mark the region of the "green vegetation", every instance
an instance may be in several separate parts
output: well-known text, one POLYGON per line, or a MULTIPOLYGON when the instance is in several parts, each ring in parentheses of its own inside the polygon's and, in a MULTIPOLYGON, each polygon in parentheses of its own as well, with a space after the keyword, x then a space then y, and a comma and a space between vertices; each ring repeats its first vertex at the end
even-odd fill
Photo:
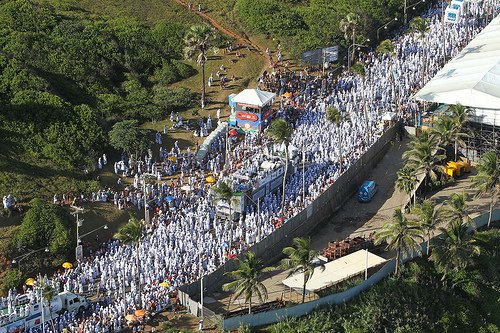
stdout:
POLYGON ((476 196, 490 195, 490 200, 488 227, 489 227, 491 223, 493 208, 497 201, 500 194, 500 158, 493 150, 484 154, 477 166, 478 174, 473 179, 474 186, 477 190, 476 196))
MULTIPOLYGON (((135 247, 136 258, 137 276, 139 295, 141 294, 140 263, 140 255, 139 248, 141 239, 143 235, 143 231, 145 226, 145 220, 138 220, 132 217, 127 224, 120 228, 113 237, 119 240, 126 245, 131 245, 135 247)), ((139 297, 140 301, 139 308, 142 308, 142 299, 143 298, 139 297)))
POLYGON ((0 5, 0 100, 4 106, 0 114, 1 146, 8 149, 3 149, 2 154, 7 157, 24 152, 33 158, 49 160, 59 168, 91 167, 105 142, 107 129, 118 119, 154 120, 165 116, 168 112, 192 106, 192 94, 185 90, 171 89, 165 86, 189 76, 195 72, 192 68, 182 63, 182 39, 187 27, 179 23, 161 21, 152 26, 148 26, 130 17, 109 18, 102 16, 84 14, 81 9, 73 6, 54 6, 49 2, 22 0, 10 0, 0 5))
MULTIPOLYGON (((498 332, 500 327, 500 259, 499 255, 500 231, 490 230, 468 236, 468 244, 473 241, 481 251, 469 252, 469 262, 459 270, 450 270, 446 275, 435 267, 435 263, 423 258, 418 258, 403 268, 398 276, 391 277, 367 291, 345 305, 327 307, 300 318, 290 318, 271 326, 266 330, 272 333, 323 332, 367 332, 392 332, 405 333, 424 332, 429 333, 498 332)), ((450 261, 456 254, 450 253, 450 261)))
MULTIPOLYGON (((284 173, 286 176, 288 172, 289 160, 289 145, 292 139, 293 129, 291 125, 284 119, 279 118, 272 121, 270 126, 266 129, 265 134, 272 139, 275 144, 285 144, 285 166, 284 173)), ((285 193, 286 177, 283 177, 282 192, 281 214, 284 215, 285 213, 285 193)))
POLYGON ((324 270, 324 265, 317 265, 313 263, 313 260, 317 258, 318 252, 311 248, 310 239, 311 238, 297 237, 293 239, 294 247, 286 247, 281 251, 288 257, 281 260, 280 267, 284 269, 291 269, 287 277, 289 277, 295 274, 304 273, 303 281, 302 298, 302 303, 305 303, 306 286, 307 282, 312 278, 315 268, 318 267, 322 270, 324 270))
POLYGON ((235 290, 233 301, 236 301, 242 294, 245 299, 245 304, 248 303, 248 310, 250 315, 252 311, 252 297, 256 296, 260 303, 266 301, 268 296, 266 287, 260 280, 263 273, 276 269, 273 267, 263 267, 262 260, 258 259, 254 253, 250 251, 245 253, 243 260, 235 258, 239 265, 238 269, 225 273, 232 277, 234 281, 227 283, 222 286, 223 290, 235 290))
POLYGON ((217 44, 217 35, 214 29, 210 26, 206 24, 201 24, 192 26, 187 33, 184 40, 185 46, 185 53, 188 59, 196 56, 196 63, 200 66, 202 71, 201 82, 202 91, 201 92, 201 109, 205 108, 205 96, 206 92, 205 85, 205 65, 208 60, 207 56, 209 50, 217 44))
POLYGON ((397 275, 399 266, 400 260, 405 258, 407 254, 416 251, 420 248, 420 241, 422 238, 422 230, 416 222, 408 221, 408 220, 400 208, 395 210, 393 216, 393 220, 384 223, 381 230, 376 233, 376 243, 380 245, 383 241, 387 243, 387 249, 392 250, 396 250, 396 259, 395 272, 397 275))
POLYGON ((1 280, 2 281, 1 286, 1 291, 3 295, 7 295, 9 290, 10 289, 14 289, 18 287, 21 283, 22 281, 22 275, 20 271, 16 269, 7 269, 4 273, 1 280))
POLYGON ((224 182, 220 182, 217 186, 212 187, 216 197, 217 198, 223 201, 228 205, 229 209, 229 217, 228 221, 230 230, 229 241, 229 247, 232 248, 233 236, 233 231, 234 227, 233 222, 234 221, 232 211, 232 201, 235 195, 235 193, 231 186, 230 186, 224 182))
POLYGON ((340 170, 342 173, 343 167, 343 159, 342 146, 343 148, 342 139, 343 136, 342 131, 342 123, 346 121, 349 121, 349 116, 347 112, 343 114, 336 108, 332 106, 333 107, 328 107, 326 110, 326 119, 331 123, 337 126, 339 130, 339 135, 338 135, 340 151, 340 170))
POLYGON ((130 157, 132 153, 136 156, 138 156, 148 148, 150 140, 148 140, 147 134, 147 130, 139 128, 137 120, 125 120, 120 122, 115 123, 109 133, 109 137, 110 143, 114 148, 127 152, 130 157))
MULTIPOLYGON (((339 1, 313 0, 284 1, 262 0, 233 0, 228 3, 234 3, 234 10, 229 12, 226 7, 226 16, 230 22, 235 20, 244 22, 243 25, 257 32, 272 36, 280 41, 287 50, 291 51, 292 57, 296 58, 300 57, 300 53, 306 50, 331 45, 339 44, 345 46, 353 42, 363 43, 369 38, 375 41, 375 32, 379 26, 394 18, 395 13, 403 13, 403 1, 381 0, 376 2, 365 0, 358 1, 346 0, 339 1), (347 24, 338 24, 342 21, 347 24), (345 34, 349 38, 344 38, 345 34)), ((211 6, 213 1, 204 1, 209 2, 211 6)))
MULTIPOLYGON (((41 199, 33 199, 30 203, 28 211, 24 216, 20 227, 11 242, 12 250, 16 253, 22 255, 34 251, 45 248, 49 250, 52 263, 56 266, 63 262, 67 255, 70 248, 71 236, 71 231, 69 218, 65 211, 58 206, 48 203, 41 199)), ((40 251, 40 255, 34 254, 29 258, 30 266, 35 266, 36 258, 43 259, 48 256, 40 251)))

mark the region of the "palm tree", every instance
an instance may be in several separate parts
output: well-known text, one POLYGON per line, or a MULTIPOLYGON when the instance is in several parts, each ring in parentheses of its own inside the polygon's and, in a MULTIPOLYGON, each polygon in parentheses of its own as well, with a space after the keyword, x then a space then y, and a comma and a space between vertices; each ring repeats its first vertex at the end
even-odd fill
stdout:
MULTIPOLYGON (((344 37, 348 43, 351 38, 352 40, 352 44, 350 45, 354 45, 356 41, 356 30, 359 23, 359 17, 358 15, 353 13, 348 13, 350 14, 347 14, 345 18, 344 18, 340 21, 339 26, 340 31, 344 33, 344 37)), ((354 61, 355 49, 353 46, 353 50, 351 55, 348 54, 348 58, 349 56, 352 62, 353 59, 354 61)))
POLYGON ((139 248, 141 239, 143 232, 145 221, 140 219, 140 221, 133 217, 131 217, 127 223, 119 229, 117 233, 115 233, 114 238, 120 240, 124 244, 131 245, 135 247, 137 274, 138 281, 139 299, 139 304, 142 309, 141 289, 140 270, 140 263, 139 248))
MULTIPOLYGON (((416 175, 415 170, 412 166, 405 165, 404 167, 397 171, 397 175, 396 184, 397 189, 411 196, 411 194, 415 187, 418 182, 417 176, 416 175)), ((416 204, 416 191, 414 197, 414 201, 416 204)))
POLYGON ((313 275, 315 267, 318 267, 322 270, 324 270, 324 265, 317 265, 312 262, 318 256, 318 252, 311 249, 310 238, 300 237, 293 238, 294 247, 287 247, 282 250, 283 254, 287 255, 288 258, 282 259, 280 265, 281 268, 286 269, 293 268, 288 275, 289 277, 295 274, 302 273, 304 274, 303 283, 302 303, 306 302, 305 301, 306 284, 313 275))
MULTIPOLYGON (((47 280, 43 279, 38 281, 40 290, 41 290, 42 299, 44 304, 47 303, 49 311, 50 319, 53 332, 58 332, 55 325, 52 314, 51 307, 51 301, 55 298, 57 294, 55 289, 54 288, 47 280)), ((42 311, 44 311, 44 307, 42 307, 42 311)))
POLYGON ((465 147, 466 145, 462 138, 468 137, 468 134, 461 132, 467 120, 471 109, 460 104, 451 106, 449 109, 450 113, 449 115, 454 123, 454 130, 452 135, 452 139, 454 142, 454 160, 457 161, 458 157, 458 147, 465 147))
POLYGON ((342 114, 337 108, 333 107, 330 107, 326 108, 326 117, 329 122, 337 126, 337 127, 339 131, 339 146, 340 156, 339 160, 340 166, 340 172, 342 173, 343 166, 342 145, 342 138, 343 134, 342 129, 342 123, 345 121, 349 120, 349 117, 347 113, 342 114))
POLYGON ((453 134, 455 130, 454 122, 452 118, 446 115, 441 115, 438 119, 436 126, 432 128, 430 133, 433 138, 437 143, 438 145, 444 149, 452 142, 453 138, 453 134))
POLYGON ((280 118, 272 121, 271 125, 266 129, 266 135, 271 138, 272 138, 275 144, 285 144, 285 168, 283 176, 282 192, 282 196, 281 213, 284 214, 285 212, 285 188, 289 162, 288 150, 291 140, 293 132, 293 129, 286 120, 280 118))
POLYGON ((377 53, 384 54, 388 54, 392 56, 396 56, 395 46, 391 40, 389 39, 385 39, 377 46, 376 51, 377 53))
POLYGON ((212 48, 216 41, 216 32, 212 27, 206 24, 199 24, 197 25, 193 25, 188 31, 184 39, 185 48, 184 52, 187 58, 193 58, 194 55, 197 54, 196 60, 198 65, 202 68, 202 84, 201 107, 205 108, 205 64, 207 61, 207 53, 212 48))
POLYGON ((396 259, 395 274, 399 273, 398 272, 400 257, 404 258, 409 251, 420 250, 420 244, 422 229, 418 224, 409 221, 404 215, 401 209, 396 209, 393 216, 393 220, 385 223, 380 231, 375 234, 376 240, 376 244, 380 244, 383 242, 387 242, 387 249, 396 250, 396 259))
POLYGON ((467 213, 467 203, 468 197, 467 193, 463 192, 461 194, 455 193, 450 196, 448 200, 444 201, 447 205, 443 212, 443 216, 449 219, 450 222, 456 221, 460 221, 462 223, 467 224, 471 221, 467 213))
MULTIPOLYGON (((430 29, 428 25, 429 20, 421 17, 414 17, 410 23, 410 29, 418 34, 421 40, 422 48, 423 52, 425 52, 425 35, 430 29)), ((427 55, 423 54, 422 59, 422 73, 424 76, 425 72, 425 62, 426 56, 427 55)))
POLYGON ((245 259, 243 260, 236 258, 239 263, 239 267, 237 270, 225 273, 234 278, 234 281, 227 283, 222 286, 223 290, 235 289, 234 300, 235 300, 244 293, 245 299, 245 305, 248 301, 248 306, 249 314, 251 314, 252 308, 252 296, 257 295, 260 303, 264 302, 267 298, 267 290, 264 284, 259 281, 262 273, 276 269, 273 267, 262 267, 262 261, 256 257, 254 253, 249 251, 244 255, 245 259))
POLYGON ((428 179, 434 182, 438 177, 438 172, 444 174, 444 167, 438 164, 446 157, 442 154, 438 154, 438 147, 436 141, 427 132, 423 132, 418 138, 414 137, 409 144, 410 150, 405 152, 403 156, 407 161, 409 166, 415 168, 416 174, 425 174, 425 189, 427 189, 428 179))
POLYGON ((459 271, 468 267, 473 263, 472 256, 480 254, 480 249, 476 244, 471 234, 467 233, 468 225, 459 220, 455 220, 450 223, 449 228, 440 228, 441 236, 436 239, 431 256, 431 260, 435 263, 436 269, 443 274, 442 280, 444 281, 447 275, 453 271, 459 271))
POLYGON ((418 216, 418 222, 422 231, 426 233, 427 239, 427 246, 426 253, 428 257, 430 248, 430 241, 432 233, 436 230, 438 225, 441 221, 440 210, 436 207, 436 203, 430 200, 425 200, 419 205, 414 208, 412 212, 418 216))
POLYGON ((233 227, 232 208, 231 206, 235 193, 229 185, 223 182, 220 182, 217 186, 212 187, 212 189, 215 193, 217 197, 227 203, 229 207, 229 217, 230 237, 229 248, 231 249, 232 245, 233 235, 233 227))
POLYGON ((477 197, 489 194, 490 196, 490 204, 488 224, 488 228, 490 227, 492 216, 492 212, 500 194, 500 162, 499 155, 495 151, 491 151, 484 154, 477 166, 478 174, 472 177, 473 185, 477 190, 476 195, 477 197))

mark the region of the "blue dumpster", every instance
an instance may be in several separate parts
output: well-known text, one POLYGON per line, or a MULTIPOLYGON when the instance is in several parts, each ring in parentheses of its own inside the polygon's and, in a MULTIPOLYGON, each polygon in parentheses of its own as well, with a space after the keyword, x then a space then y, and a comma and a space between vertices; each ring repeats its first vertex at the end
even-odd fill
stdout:
POLYGON ((358 193, 358 201, 361 202, 370 202, 373 197, 378 190, 378 187, 374 181, 368 180, 367 179, 360 187, 358 193))

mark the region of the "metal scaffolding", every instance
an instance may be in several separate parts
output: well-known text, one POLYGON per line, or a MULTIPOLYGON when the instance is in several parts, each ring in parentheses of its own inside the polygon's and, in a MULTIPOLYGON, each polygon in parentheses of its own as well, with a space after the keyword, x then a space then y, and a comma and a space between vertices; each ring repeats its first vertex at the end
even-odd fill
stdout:
POLYGON ((484 153, 493 150, 498 154, 500 154, 500 125, 495 122, 491 125, 480 122, 468 122, 466 125, 465 132, 469 136, 464 140, 467 144, 466 153, 467 157, 473 161, 478 161, 484 153))

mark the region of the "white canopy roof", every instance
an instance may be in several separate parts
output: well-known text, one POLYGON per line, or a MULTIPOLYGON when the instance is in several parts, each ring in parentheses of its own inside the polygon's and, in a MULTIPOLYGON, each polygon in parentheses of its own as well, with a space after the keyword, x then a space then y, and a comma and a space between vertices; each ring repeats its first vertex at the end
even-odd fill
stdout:
MULTIPOLYGON (((362 273, 366 267, 371 268, 387 261, 383 258, 368 252, 368 266, 366 261, 367 255, 367 250, 360 250, 325 264, 325 268, 323 271, 318 267, 315 268, 312 276, 306 284, 306 292, 313 292, 325 288, 350 277, 362 273)), ((298 291, 302 291, 303 285, 304 274, 300 273, 292 276, 282 281, 283 284, 298 291)))
POLYGON ((261 107, 269 103, 273 99, 275 98, 276 94, 271 92, 263 91, 256 89, 245 89, 234 97, 232 101, 238 103, 253 105, 261 107))
POLYGON ((461 104, 466 106, 490 109, 500 109, 500 16, 498 16, 479 34, 452 60, 439 71, 432 80, 427 83, 414 97, 419 100, 450 104, 461 104))

